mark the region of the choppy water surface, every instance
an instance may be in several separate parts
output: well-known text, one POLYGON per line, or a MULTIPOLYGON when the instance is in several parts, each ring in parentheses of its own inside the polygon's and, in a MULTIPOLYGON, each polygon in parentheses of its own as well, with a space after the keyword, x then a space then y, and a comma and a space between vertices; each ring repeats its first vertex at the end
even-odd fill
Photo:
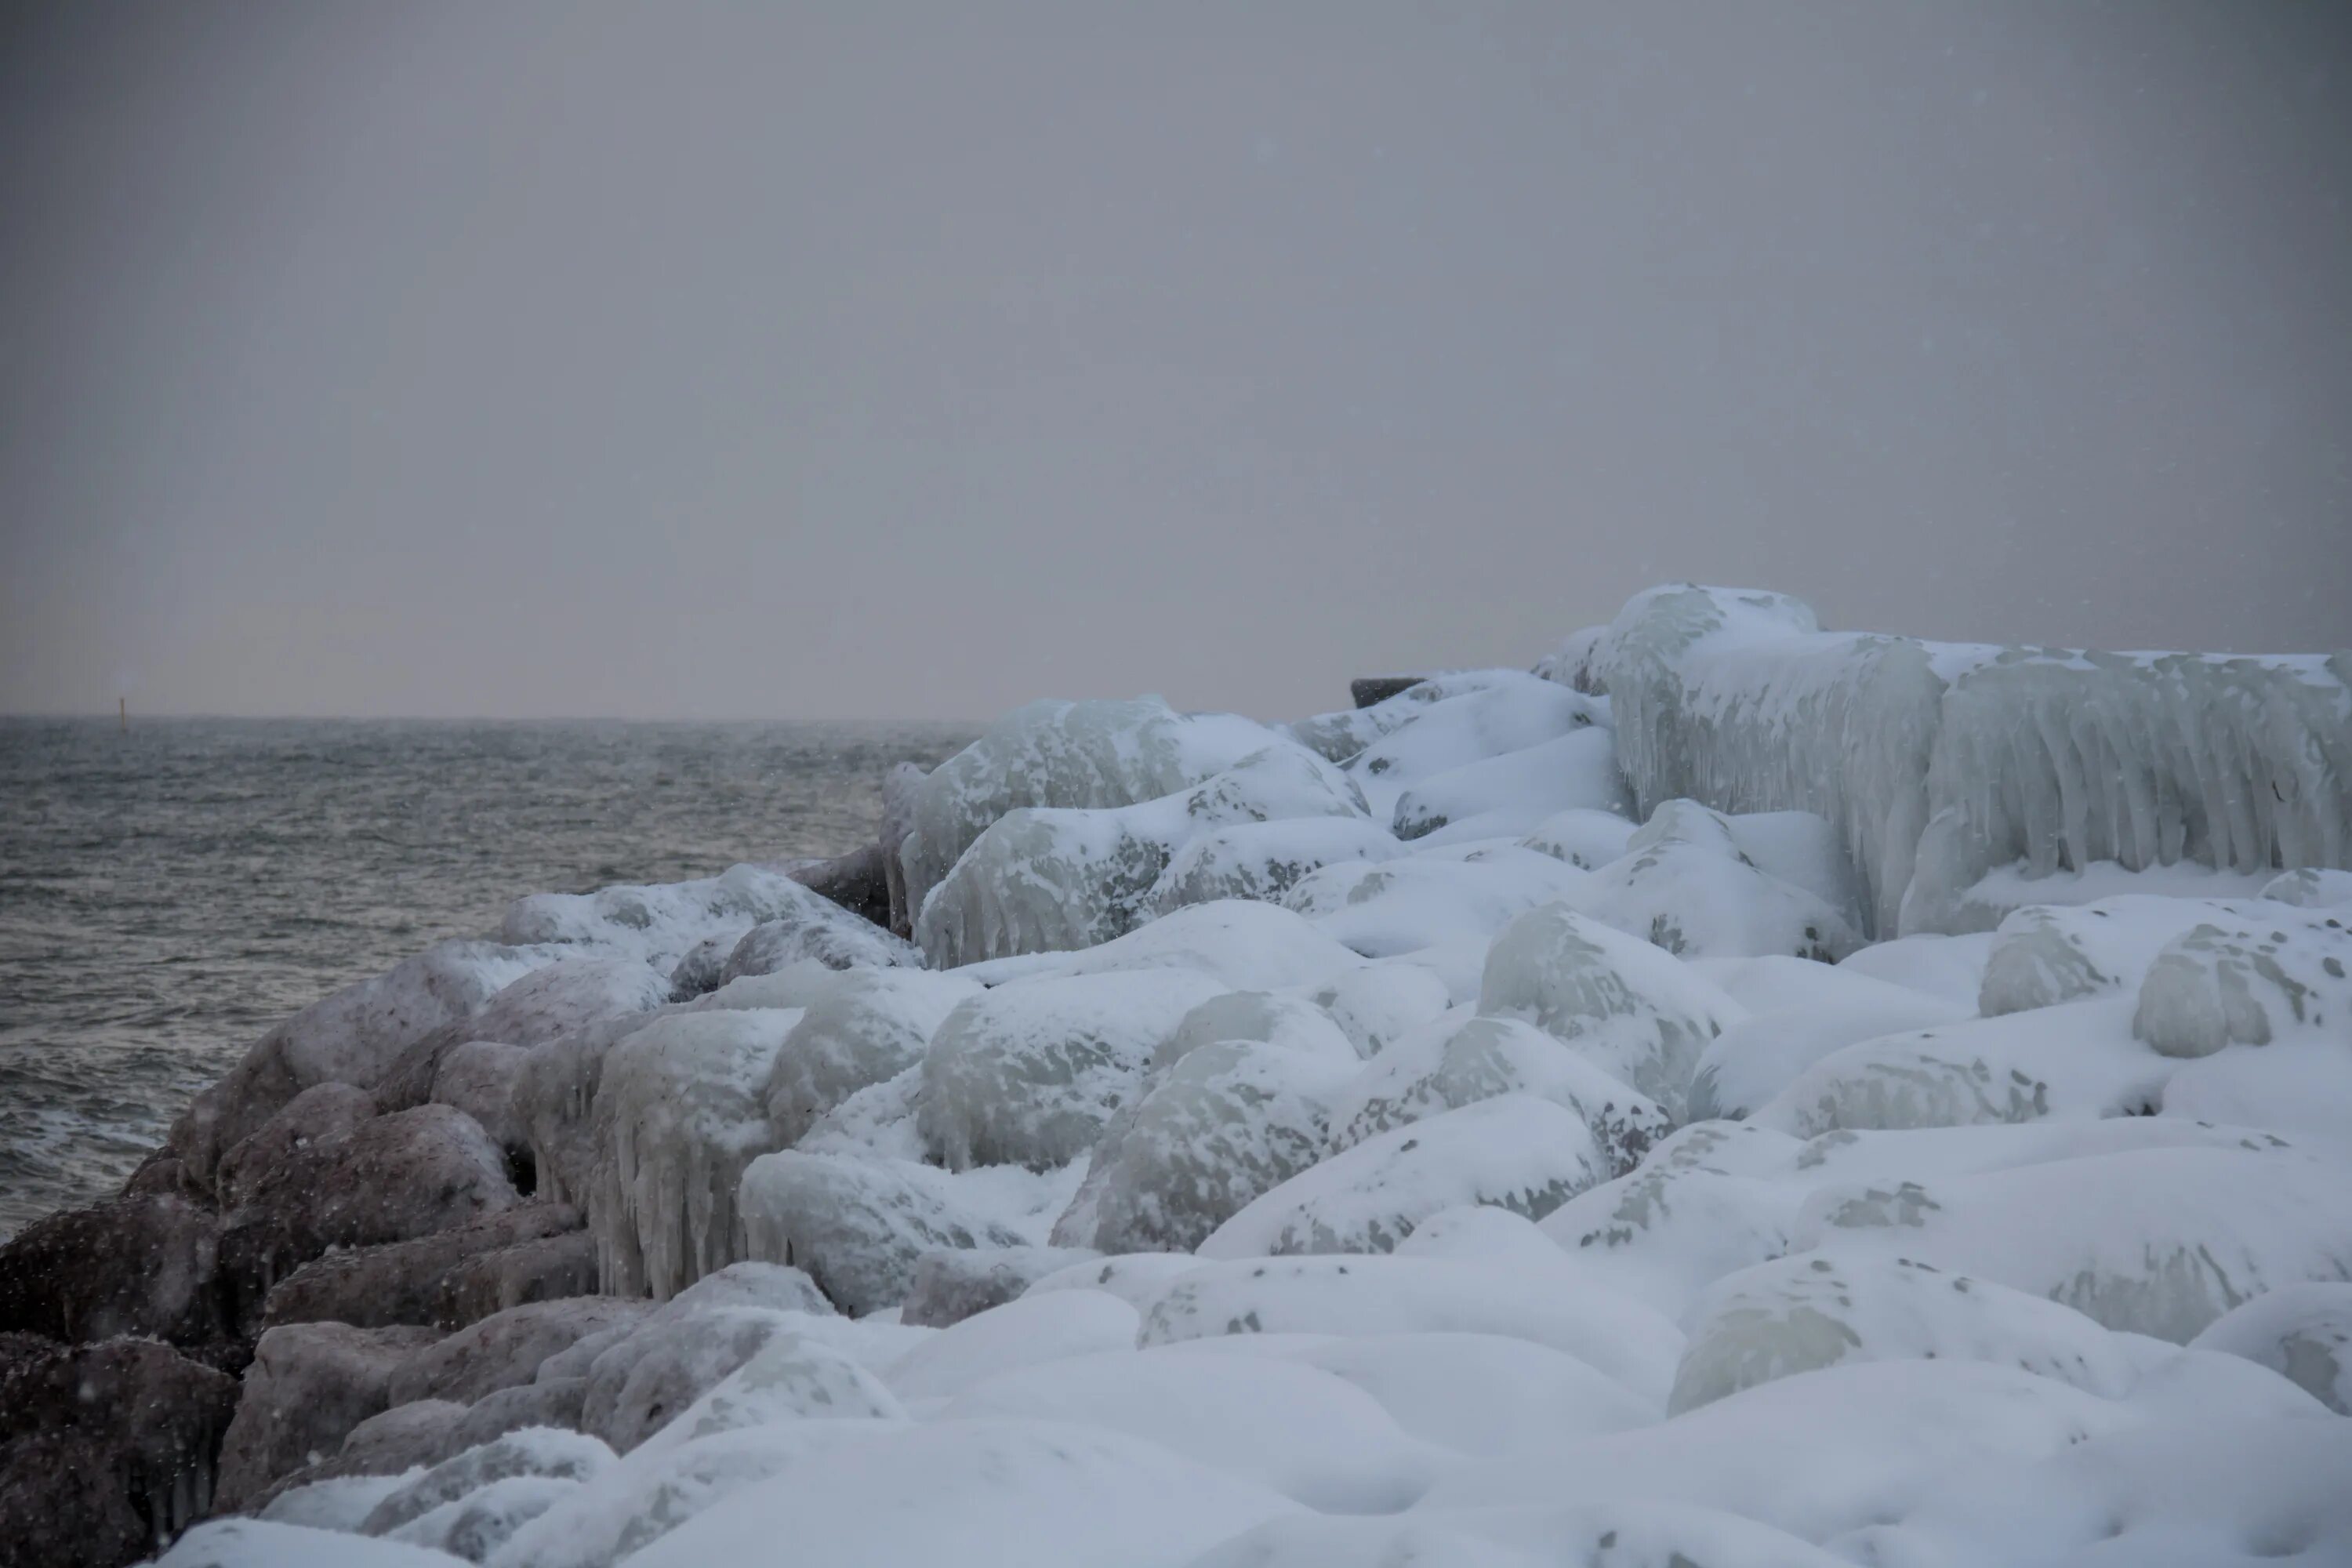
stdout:
POLYGON ((492 934, 509 900, 526 892, 708 876, 737 862, 837 853, 870 838, 879 816, 879 777, 891 761, 943 758, 974 731, 934 725, 356 722, 282 721, 134 721, 125 734, 112 721, 0 720, 0 1237, 51 1209, 103 1195, 126 1177, 186 1100, 285 1015, 446 936, 492 934))

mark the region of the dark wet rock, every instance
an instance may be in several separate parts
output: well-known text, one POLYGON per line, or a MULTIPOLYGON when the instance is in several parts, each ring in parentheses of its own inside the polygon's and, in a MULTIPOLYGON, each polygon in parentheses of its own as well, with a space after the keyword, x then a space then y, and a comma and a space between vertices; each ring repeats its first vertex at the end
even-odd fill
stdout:
MULTIPOLYGON (((263 1319, 265 1325, 332 1320, 368 1327, 406 1322, 453 1330, 488 1313, 466 1310, 457 1297, 459 1276, 473 1263, 551 1238, 585 1235, 580 1213, 566 1205, 533 1201, 415 1240, 330 1253, 305 1265, 269 1290, 263 1319)), ((478 1300, 484 1287, 477 1283, 465 1290, 464 1303, 478 1300)), ((509 1279, 520 1270, 510 1264, 500 1273, 509 1279)))
POLYGON ((229 1286, 236 1321, 257 1326, 270 1288, 331 1247, 370 1247, 427 1237, 515 1206, 520 1201, 508 1175, 504 1154, 473 1119, 446 1106, 427 1105, 375 1119, 349 1131, 290 1151, 224 1224, 220 1244, 221 1268, 229 1286))
POLYGON ((152 1339, 120 1338, 95 1344, 39 1349, 9 1335, 0 1349, 0 1568, 112 1568, 150 1555, 209 1510, 215 1460, 237 1403, 237 1382, 152 1339))
POLYGON ((223 1079, 201 1093, 173 1126, 169 1142, 195 1182, 213 1184, 220 1158, 304 1089, 329 1081, 372 1088, 408 1046, 482 1009, 493 996, 548 960, 546 952, 478 942, 446 941, 367 981, 344 988, 268 1031, 223 1079))
POLYGON ((522 1305, 490 1316, 411 1353, 394 1373, 391 1390, 395 1405, 427 1398, 449 1399, 469 1404, 496 1390, 531 1382, 542 1362, 590 1334, 635 1321, 650 1310, 649 1303, 603 1297, 583 1297, 522 1305))
POLYGON ((1427 677, 1416 676, 1391 676, 1384 677, 1358 678, 1350 682, 1350 691, 1354 706, 1358 709, 1369 708, 1423 683, 1427 677))
POLYGON ((179 1196, 152 1193, 123 1196, 87 1208, 47 1215, 0 1247, 0 1329, 30 1332, 66 1342, 95 1342, 121 1335, 149 1335, 188 1347, 217 1341, 228 1334, 219 1273, 218 1221, 213 1213, 179 1196))
POLYGON ((513 1106, 513 1087, 530 1047, 485 1040, 471 1040, 457 1045, 441 1058, 430 1089, 430 1101, 452 1106, 474 1117, 503 1149, 511 1154, 529 1152, 528 1128, 513 1106))
POLYGON ((671 972, 670 1001, 679 1003, 690 1001, 718 988, 727 961, 743 933, 741 930, 704 939, 686 952, 671 972))
POLYGON ((478 1254, 450 1268, 444 1279, 440 1321, 454 1329, 520 1305, 595 1294, 600 1281, 594 1237, 583 1228, 478 1254))
POLYGON ((583 1400, 589 1380, 582 1376, 537 1381, 494 1391, 475 1402, 454 1429, 452 1453, 492 1440, 509 1432, 533 1426, 581 1430, 583 1400))
POLYGON ((231 1210, 253 1195, 287 1156, 301 1149, 351 1131, 379 1115, 379 1108, 372 1093, 351 1084, 323 1083, 303 1090, 221 1158, 215 1183, 222 1207, 231 1210))
POLYGON ((988 1249, 939 1249, 923 1254, 915 1264, 910 1289, 903 1308, 902 1322, 914 1326, 943 1328, 1020 1297, 1035 1280, 1066 1267, 1102 1256, 1092 1249, 1042 1247, 988 1249))
POLYGON ((468 1044, 485 1042, 530 1049, 604 1020, 640 1014, 668 1001, 668 978, 636 959, 604 957, 567 958, 537 969, 500 992, 477 1012, 410 1044, 386 1070, 374 1089, 385 1110, 405 1110, 438 1098, 434 1091, 446 1058, 468 1044))
POLYGON ((121 1189, 118 1196, 126 1197, 160 1195, 176 1197, 205 1208, 215 1206, 211 1194, 189 1173, 184 1162, 166 1145, 151 1152, 121 1189))
POLYGON ((338 1453, 353 1427, 387 1408, 392 1371, 409 1354, 435 1342, 436 1331, 418 1327, 355 1328, 346 1323, 296 1323, 270 1330, 260 1337, 222 1449, 215 1504, 222 1512, 240 1511, 272 1483, 338 1453))
POLYGON ((832 858, 798 863, 786 868, 788 876, 875 926, 887 930, 891 909, 885 851, 878 842, 832 858))

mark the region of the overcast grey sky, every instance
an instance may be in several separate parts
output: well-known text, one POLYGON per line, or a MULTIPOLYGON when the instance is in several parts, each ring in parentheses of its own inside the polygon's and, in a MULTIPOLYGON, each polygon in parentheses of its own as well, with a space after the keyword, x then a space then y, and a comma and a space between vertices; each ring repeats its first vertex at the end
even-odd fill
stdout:
POLYGON ((1135 694, 1276 716, 1341 704, 1351 674, 1530 658, 1654 580, 1759 583, 1809 597, 1830 624, 1971 638, 2261 648, 2352 644, 2352 8, 2318 3, 1528 5, 695 5, 83 0, 7 8, 0 50, 0 709, 296 713, 982 716, 1036 695, 1135 694))

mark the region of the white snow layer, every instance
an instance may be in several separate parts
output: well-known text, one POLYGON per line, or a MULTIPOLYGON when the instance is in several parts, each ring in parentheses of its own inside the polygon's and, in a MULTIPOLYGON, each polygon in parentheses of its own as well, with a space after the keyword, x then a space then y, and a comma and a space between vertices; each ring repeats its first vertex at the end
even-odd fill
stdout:
MULTIPOLYGON (((449 944, 277 1030, 229 1088, 370 1082, 416 1040, 469 1019, 519 1060, 509 1123, 527 1130, 543 1190, 586 1209, 607 1293, 596 1330, 539 1363, 530 1395, 581 1430, 513 1432, 394 1477, 329 1479, 174 1543, 173 1564, 488 1563, 519 1568, 756 1563, 1288 1565, 1427 1563, 1802 1568, 2352 1560, 2352 886, 2347 659, 2048 654, 1829 634, 1785 596, 1675 586, 1647 593, 1538 668, 1437 676, 1373 707, 1274 727, 1144 701, 1033 704, 898 797, 920 954, 759 867, 698 882, 519 901, 498 946, 449 944)), ((177 1140, 201 1170, 244 1123, 224 1089, 177 1140)))

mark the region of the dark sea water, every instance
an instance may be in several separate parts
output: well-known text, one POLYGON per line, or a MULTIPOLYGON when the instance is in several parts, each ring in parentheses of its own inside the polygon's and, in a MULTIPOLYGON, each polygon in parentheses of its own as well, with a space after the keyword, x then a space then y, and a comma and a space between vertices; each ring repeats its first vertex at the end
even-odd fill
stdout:
POLYGON ((0 1237, 48 1211, 111 1193, 189 1099, 287 1014, 449 935, 491 935, 509 900, 526 893, 708 876, 737 862, 835 854, 870 840, 878 821, 880 775, 901 758, 929 764, 961 746, 977 730, 938 725, 724 724, 134 720, 125 734, 113 721, 0 720, 0 1237))

